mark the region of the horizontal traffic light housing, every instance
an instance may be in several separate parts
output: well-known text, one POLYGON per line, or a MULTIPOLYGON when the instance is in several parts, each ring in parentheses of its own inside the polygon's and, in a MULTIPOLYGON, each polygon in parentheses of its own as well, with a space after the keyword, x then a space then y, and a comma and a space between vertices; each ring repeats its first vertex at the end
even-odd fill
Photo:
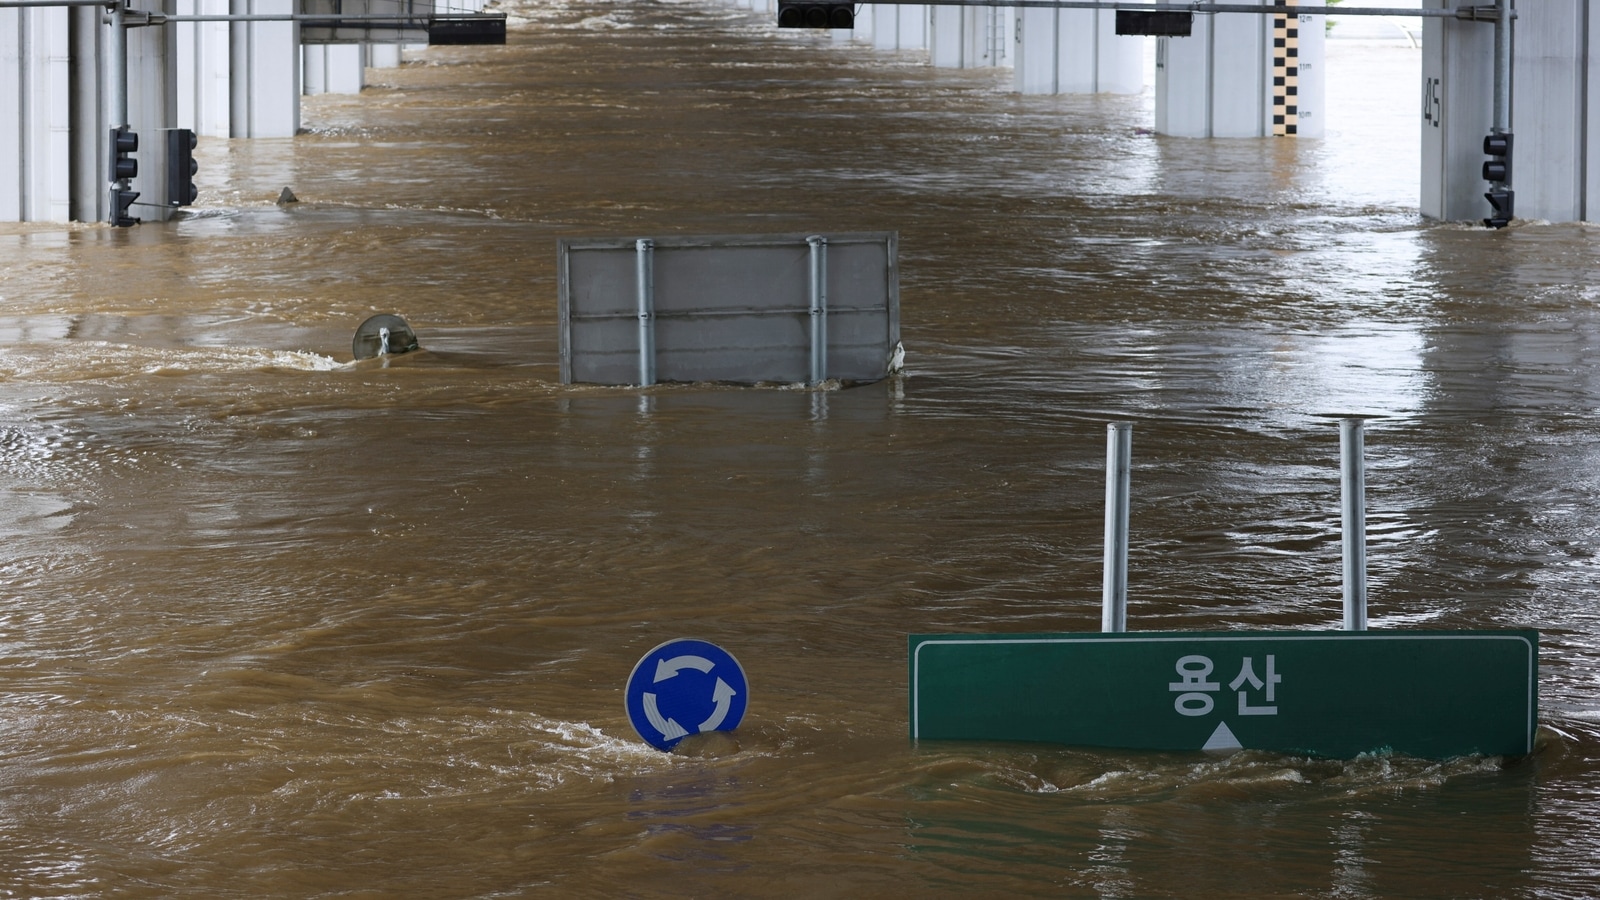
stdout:
POLYGON ((1117 9, 1115 19, 1115 34, 1126 36, 1151 36, 1184 37, 1190 36, 1192 32, 1193 13, 1189 11, 1128 10, 1117 9))
POLYGON ((804 1, 790 0, 780 0, 778 8, 778 26, 787 28, 854 29, 855 7, 853 3, 804 1))

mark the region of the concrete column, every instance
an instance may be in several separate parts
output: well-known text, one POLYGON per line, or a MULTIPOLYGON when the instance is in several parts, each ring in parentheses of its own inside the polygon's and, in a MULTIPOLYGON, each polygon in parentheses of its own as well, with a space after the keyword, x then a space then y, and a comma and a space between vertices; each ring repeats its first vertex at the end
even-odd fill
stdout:
POLYGON ((68 221, 71 213, 69 78, 69 17, 66 9, 24 8, 0 10, 0 221, 68 221))
POLYGON ((1015 19, 1015 47, 1014 66, 1016 91, 1025 94, 1091 93, 1136 94, 1143 90, 1144 37, 1115 35, 1115 11, 1033 8, 1020 9, 1015 19))
POLYGON ((936 67, 953 68, 995 67, 1009 64, 1015 17, 1014 10, 997 7, 965 7, 937 6, 931 8, 929 31, 930 63, 936 67))
POLYGON ((1273 15, 1235 14, 1195 15, 1191 36, 1157 39, 1156 131, 1168 135, 1190 137, 1247 138, 1279 135, 1318 136, 1322 133, 1322 23, 1318 17, 1289 16, 1280 24, 1273 15))
POLYGON ((311 44, 302 46, 303 70, 303 90, 306 95, 326 93, 359 94, 364 87, 363 47, 359 44, 311 44))
MULTIPOLYGON (((300 121, 301 71, 298 49, 298 25, 291 22, 237 22, 231 24, 231 131, 233 138, 290 137, 297 133, 300 121)), ((293 13, 296 5, 294 0, 231 0, 231 11, 238 14, 293 13)))
POLYGON ((374 43, 365 45, 366 59, 366 65, 370 68, 398 68, 401 64, 400 44, 374 43))
MULTIPOLYGON (((1597 217, 1600 209, 1586 204, 1589 145, 1594 144, 1595 119, 1587 116, 1592 100, 1590 67, 1587 57, 1589 31, 1594 27, 1589 0, 1542 0, 1518 4, 1515 26, 1512 109, 1513 155, 1512 183, 1517 217, 1567 222, 1597 217), (1586 117, 1590 134, 1585 134, 1586 117)), ((1481 161, 1473 174, 1481 183, 1481 161)))
POLYGON ((1326 85, 1325 51, 1326 37, 1326 17, 1301 14, 1298 18, 1298 84, 1295 96, 1298 107, 1298 137, 1320 138, 1324 136, 1326 125, 1325 107, 1326 85))
MULTIPOLYGON (((175 127, 189 128, 201 136, 228 138, 231 132, 231 54, 230 25, 225 22, 175 23, 172 39, 177 75, 175 127)), ((223 15, 229 12, 229 0, 174 0, 177 14, 206 15, 223 15)))
MULTIPOLYGON (((132 215, 144 221, 165 221, 173 212, 166 204, 165 147, 163 129, 173 126, 177 103, 176 54, 172 52, 170 29, 161 27, 126 28, 127 123, 139 137, 139 146, 135 156, 138 161, 138 174, 132 181, 132 188, 140 194, 131 210, 132 215)), ((136 4, 135 9, 149 11, 160 8, 156 0, 144 0, 144 5, 136 4)))
POLYGON ((1585 131, 1583 161, 1585 203, 1582 217, 1584 221, 1600 221, 1600 66, 1591 61, 1592 50, 1600 47, 1600 2, 1586 0, 1584 11, 1586 43, 1583 72, 1585 131))
POLYGON ((928 7, 920 5, 879 5, 869 7, 874 20, 872 42, 875 49, 895 51, 927 49, 927 35, 929 16, 928 7))
POLYGON ((78 7, 68 10, 69 26, 70 156, 70 220, 82 222, 102 222, 107 218, 109 175, 109 129, 105 96, 106 80, 102 65, 110 29, 101 24, 102 9, 95 7, 78 7))
MULTIPOLYGON (((1490 24, 1427 17, 1423 23, 1421 106, 1421 163, 1420 208, 1424 216, 1448 220, 1481 219, 1491 211, 1483 195, 1488 185, 1481 179, 1482 141, 1492 125, 1494 36, 1490 24)), ((1453 8, 1466 4, 1461 0, 1425 0, 1424 8, 1453 8)), ((1524 158, 1519 138, 1514 163, 1520 164, 1524 158)), ((1526 215, 1519 195, 1516 212, 1526 215)), ((1521 165, 1513 173, 1514 180, 1522 177, 1521 165)))
POLYGON ((964 8, 957 6, 934 6, 929 8, 928 46, 931 66, 945 68, 960 68, 964 66, 964 40, 963 30, 964 8))

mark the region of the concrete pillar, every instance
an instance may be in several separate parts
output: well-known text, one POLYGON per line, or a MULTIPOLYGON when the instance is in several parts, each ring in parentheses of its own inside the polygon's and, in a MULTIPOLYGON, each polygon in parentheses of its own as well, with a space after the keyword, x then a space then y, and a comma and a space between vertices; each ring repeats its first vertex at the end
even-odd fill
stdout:
MULTIPOLYGON (((1290 94, 1299 109, 1296 136, 1318 138, 1324 136, 1326 126, 1325 111, 1326 81, 1325 54, 1326 36, 1326 16, 1299 15, 1298 20, 1298 82, 1295 93, 1290 94)), ((1283 94, 1275 87, 1275 93, 1283 94)))
MULTIPOLYGON (((1494 37, 1493 25, 1427 17, 1423 25, 1420 210, 1424 216, 1448 220, 1482 219, 1490 210, 1483 195, 1488 185, 1481 179, 1482 141, 1492 125, 1494 37)), ((1467 4, 1460 0, 1425 0, 1424 8, 1451 8, 1467 4)), ((1523 176, 1519 167, 1512 175, 1519 180, 1523 176)), ((1514 147, 1520 163, 1522 146, 1514 147)), ((1517 212, 1525 214, 1520 201, 1517 212)))
MULTIPOLYGON (((126 29, 127 123, 139 137, 139 146, 135 156, 138 161, 138 174, 132 181, 132 189, 140 194, 130 212, 133 216, 145 221, 166 221, 173 211, 166 204, 165 153, 164 129, 173 126, 176 112, 177 67, 169 29, 160 27, 136 27, 126 29)), ((157 5, 151 0, 146 0, 150 5, 146 9, 157 5)))
POLYGON ((96 7, 77 7, 68 10, 69 23, 70 159, 70 220, 82 222, 105 222, 109 203, 109 148, 106 94, 107 81, 102 66, 110 30, 99 22, 103 11, 96 7))
POLYGON ((400 45, 388 43, 375 43, 365 45, 366 66, 370 68, 398 68, 401 64, 401 56, 400 45))
POLYGON ((927 49, 928 42, 929 7, 921 5, 886 5, 880 4, 869 7, 870 13, 874 18, 872 42, 875 49, 895 51, 927 49))
MULTIPOLYGON (((1514 135, 1512 184, 1517 217, 1567 222, 1600 217, 1600 207, 1589 203, 1594 181, 1600 172, 1589 167, 1600 124, 1592 117, 1594 74, 1586 56, 1590 36, 1596 25, 1590 0, 1543 0, 1518 4, 1513 62, 1512 131, 1514 135)), ((1466 174, 1481 176, 1481 160, 1476 171, 1466 174)))
POLYGON ((957 6, 932 6, 930 10, 928 33, 928 45, 931 66, 944 68, 961 68, 964 64, 963 18, 964 8, 957 6))
POLYGON ((1322 135, 1322 18, 1233 13, 1195 16, 1191 36, 1157 38, 1156 132, 1175 136, 1233 138, 1280 136, 1314 137, 1322 135))
MULTIPOLYGON (((230 59, 231 44, 229 23, 224 22, 174 23, 172 40, 177 76, 175 127, 189 128, 200 136, 228 138, 232 128, 231 105, 232 97, 230 59)), ((202 15, 223 15, 229 12, 229 0, 174 0, 177 14, 202 15)))
POLYGON ((303 70, 303 91, 308 95, 325 93, 358 94, 364 87, 364 57, 362 44, 311 44, 302 46, 303 70))
POLYGON ((69 221, 71 210, 69 80, 69 15, 64 8, 15 8, 0 10, 0 221, 69 221))
POLYGON ((1018 9, 1015 21, 1015 52, 1013 61, 1016 91, 1025 94, 1096 93, 1137 94, 1143 90, 1144 37, 1115 35, 1115 11, 1037 8, 1018 9))
MULTIPOLYGON (((300 122, 301 71, 299 54, 298 25, 292 22, 237 22, 231 24, 231 136, 240 138, 289 137, 297 133, 300 122)), ((231 12, 238 14, 293 13, 297 4, 292 0, 231 0, 231 12)))
MULTIPOLYGON (((1600 66, 1591 61, 1591 54, 1586 53, 1584 57, 1583 83, 1584 87, 1584 120, 1587 125, 1584 137, 1583 167, 1585 204, 1582 219, 1588 222, 1600 221, 1600 66)), ((1586 35, 1586 48, 1600 48, 1600 3, 1589 0, 1585 5, 1586 35)))
POLYGON ((931 64, 937 67, 952 68, 994 67, 1009 64, 1015 14, 1013 9, 996 7, 935 6, 931 8, 928 33, 928 43, 931 64))

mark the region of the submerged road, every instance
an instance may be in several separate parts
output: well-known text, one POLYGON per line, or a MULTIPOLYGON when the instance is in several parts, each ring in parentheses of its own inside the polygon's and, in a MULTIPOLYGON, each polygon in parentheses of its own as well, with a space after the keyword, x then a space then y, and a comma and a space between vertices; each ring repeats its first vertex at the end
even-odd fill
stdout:
POLYGON ((1327 140, 1199 141, 1155 137, 1145 97, 1016 97, 1000 73, 949 71, 773 28, 764 16, 692 3, 573 1, 516 5, 507 46, 427 49, 356 96, 306 98, 306 132, 288 140, 201 141, 201 203, 177 222, 126 229, 10 227, 0 237, 0 897, 362 897, 1047 895, 1097 897, 1586 897, 1600 892, 1600 563, 1597 234, 1592 228, 1531 223, 1497 233, 1417 217, 1415 104, 1383 86, 1415 83, 1415 50, 1331 43, 1327 140), (1247 750, 1227 757, 908 741, 906 634, 1098 629, 1105 423, 1134 423, 1130 629, 1337 628, 1340 596, 1337 416, 1366 415, 1372 628, 1536 628, 1542 632, 1540 749, 1529 758, 1315 760, 1247 750), (836 392, 675 384, 646 390, 558 385, 554 241, 562 236, 881 230, 900 233, 905 377, 836 392), (749 708, 740 729, 656 752, 629 728, 621 688, 644 652, 675 636, 708 639, 735 652, 749 676, 749 708), (374 312, 404 315, 423 350, 391 360, 350 361, 350 333, 374 312))

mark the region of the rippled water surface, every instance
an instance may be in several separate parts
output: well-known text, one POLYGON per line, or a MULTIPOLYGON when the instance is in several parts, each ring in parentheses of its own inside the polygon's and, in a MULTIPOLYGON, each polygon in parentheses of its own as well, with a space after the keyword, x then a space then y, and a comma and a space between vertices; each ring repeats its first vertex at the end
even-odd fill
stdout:
POLYGON ((1414 50, 1332 41, 1326 140, 1198 141, 1153 136, 1151 97, 1018 97, 1006 73, 931 70, 919 59, 772 29, 763 15, 690 3, 571 1, 518 8, 508 46, 420 50, 357 97, 309 97, 296 139, 201 142, 201 205, 167 225, 0 230, 0 897, 343 897, 1055 895, 1121 897, 1585 897, 1600 894, 1600 450, 1598 233, 1582 225, 1523 223, 1499 233, 1416 215, 1416 138, 1414 50), (1315 760, 1248 751, 1230 757, 907 741, 907 633, 1098 630, 1106 422, 1134 422, 1133 629, 1326 628, 1340 621, 1337 417, 1366 415, 1372 626, 1540 629, 1540 749, 1529 758, 1315 760), (905 377, 845 390, 562 387, 557 378, 555 243, 557 237, 862 230, 899 232, 905 377), (738 655, 753 683, 744 726, 658 753, 636 739, 622 707, 622 683, 645 650, 678 635, 715 640, 738 655), (400 358, 350 362, 350 334, 376 311, 406 316, 425 349, 400 358))

